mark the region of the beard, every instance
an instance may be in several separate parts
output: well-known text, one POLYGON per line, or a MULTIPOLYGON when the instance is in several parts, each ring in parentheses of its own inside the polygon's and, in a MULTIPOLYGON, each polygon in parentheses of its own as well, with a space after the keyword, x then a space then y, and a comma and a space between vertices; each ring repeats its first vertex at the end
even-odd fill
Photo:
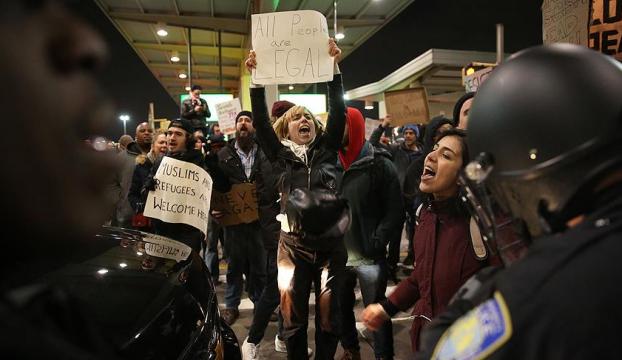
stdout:
POLYGON ((246 152, 250 151, 254 143, 254 134, 249 131, 247 130, 249 129, 242 129, 245 130, 245 135, 241 135, 241 131, 236 131, 236 141, 241 149, 246 152))

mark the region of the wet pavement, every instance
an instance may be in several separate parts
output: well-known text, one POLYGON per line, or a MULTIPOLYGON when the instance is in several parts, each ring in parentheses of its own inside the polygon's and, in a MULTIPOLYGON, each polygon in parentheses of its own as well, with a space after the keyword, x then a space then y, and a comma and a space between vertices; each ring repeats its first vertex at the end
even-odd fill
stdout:
MULTIPOLYGON (((395 359, 399 360, 412 359, 412 354, 410 344, 410 340, 409 331, 412 320, 409 313, 398 313, 393 320, 394 343, 395 359)), ((241 317, 232 325, 241 346, 248 333, 252 321, 253 311, 253 304, 248 298, 247 294, 244 291, 239 309, 241 317)), ((277 331, 277 322, 270 322, 260 346, 260 358, 277 360, 287 358, 285 353, 275 352, 274 341, 277 331)), ((359 331, 359 341, 361 349, 361 359, 374 359, 371 336, 363 336, 370 334, 365 330, 363 332, 359 331)), ((312 293, 310 297, 310 311, 308 335, 309 346, 313 349, 315 348, 314 335, 314 294, 312 293)), ((220 302, 221 309, 224 308, 223 300, 226 285, 225 281, 226 263, 221 261, 220 279, 223 283, 216 287, 218 298, 220 302)), ((363 309, 363 305, 360 293, 357 288, 355 311, 355 316, 358 320, 363 309)), ((340 359, 343 351, 340 345, 338 347, 335 359, 340 359)), ((387 290, 388 295, 395 286, 391 281, 387 290)), ((397 272, 401 280, 406 276, 400 271, 397 272)), ((357 328, 364 329, 361 323, 357 323, 357 328)))

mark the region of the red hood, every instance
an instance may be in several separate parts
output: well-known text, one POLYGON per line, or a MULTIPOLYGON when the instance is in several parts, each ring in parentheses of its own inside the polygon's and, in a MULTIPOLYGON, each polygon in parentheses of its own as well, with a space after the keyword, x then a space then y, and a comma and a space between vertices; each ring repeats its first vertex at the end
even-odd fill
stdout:
POLYGON ((344 169, 347 170, 358 157, 365 142, 365 121, 361 112, 357 109, 350 107, 347 108, 346 120, 348 132, 348 150, 344 154, 343 150, 339 150, 339 158, 344 169))

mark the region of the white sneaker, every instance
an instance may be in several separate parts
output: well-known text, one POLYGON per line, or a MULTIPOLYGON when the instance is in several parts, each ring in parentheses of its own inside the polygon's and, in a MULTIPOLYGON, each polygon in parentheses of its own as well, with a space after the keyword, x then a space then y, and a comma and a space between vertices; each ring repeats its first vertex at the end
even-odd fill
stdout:
MULTIPOLYGON (((274 344, 275 342, 275 350, 276 352, 287 353, 286 343, 285 341, 280 339, 278 335, 277 336, 276 334, 274 344)), ((310 347, 307 348, 308 352, 308 357, 310 357, 313 355, 313 351, 310 347)))
POLYGON ((242 355, 242 359, 245 360, 254 360, 259 359, 259 345, 256 345, 248 342, 248 336, 244 341, 244 342, 241 349, 242 355))

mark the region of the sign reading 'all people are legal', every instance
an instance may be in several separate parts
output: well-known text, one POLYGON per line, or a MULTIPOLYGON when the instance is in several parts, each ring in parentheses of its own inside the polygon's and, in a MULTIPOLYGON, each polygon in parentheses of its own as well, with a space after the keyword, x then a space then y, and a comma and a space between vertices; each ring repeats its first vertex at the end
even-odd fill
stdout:
POLYGON ((212 180, 208 173, 199 166, 165 156, 162 161, 154 177, 156 181, 155 191, 149 192, 145 208, 144 215, 152 218, 156 218, 169 223, 183 223, 194 227, 206 234, 207 230, 212 188, 212 180))
POLYGON ((295 11, 257 14, 252 14, 252 46, 256 54, 257 66, 252 75, 253 82, 257 84, 291 84, 324 82, 331 81, 333 77, 333 61, 328 52, 328 28, 326 19, 321 13, 311 10, 295 11))

